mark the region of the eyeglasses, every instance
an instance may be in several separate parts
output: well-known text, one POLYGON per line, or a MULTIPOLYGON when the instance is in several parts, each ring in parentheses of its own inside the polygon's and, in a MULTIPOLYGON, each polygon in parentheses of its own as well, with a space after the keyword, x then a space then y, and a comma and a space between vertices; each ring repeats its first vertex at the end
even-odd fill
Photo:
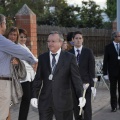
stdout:
POLYGON ((4 23, 6 26, 6 22, 4 21, 3 20, 0 24, 4 23))
POLYGON ((49 41, 48 39, 47 43, 56 43, 61 41, 53 41, 55 40, 49 41))
POLYGON ((28 38, 25 36, 20 36, 20 38, 28 38))
POLYGON ((3 21, 4 25, 5 24, 7 23, 3 21))

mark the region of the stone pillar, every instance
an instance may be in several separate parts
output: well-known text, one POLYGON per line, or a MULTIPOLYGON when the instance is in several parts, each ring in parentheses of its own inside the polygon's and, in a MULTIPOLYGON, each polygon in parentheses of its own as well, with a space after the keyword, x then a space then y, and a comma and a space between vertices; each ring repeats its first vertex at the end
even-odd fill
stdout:
POLYGON ((18 28, 22 28, 27 30, 28 34, 28 39, 26 44, 30 49, 33 54, 37 57, 37 27, 36 27, 37 25, 36 20, 36 16, 29 7, 25 4, 23 6, 18 12, 15 16, 16 20, 16 25, 18 28))

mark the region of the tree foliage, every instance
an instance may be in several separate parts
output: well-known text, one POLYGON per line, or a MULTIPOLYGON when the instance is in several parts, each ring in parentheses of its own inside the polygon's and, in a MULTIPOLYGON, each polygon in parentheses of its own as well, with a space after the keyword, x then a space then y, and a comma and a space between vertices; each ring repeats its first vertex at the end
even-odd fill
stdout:
POLYGON ((92 0, 87 1, 89 2, 82 1, 82 6, 80 12, 80 21, 79 26, 82 27, 88 27, 89 28, 93 27, 98 28, 102 27, 102 19, 103 19, 101 14, 102 14, 103 11, 101 10, 99 5, 98 5, 92 0))
POLYGON ((45 3, 44 0, 1 0, 0 5, 1 3, 1 8, 4 8, 4 11, 1 11, 0 9, 0 13, 1 12, 7 16, 11 16, 11 17, 15 16, 15 15, 21 7, 25 4, 26 4, 33 10, 31 11, 35 12, 38 16, 40 11, 43 12, 44 10, 45 3))
POLYGON ((44 7, 44 10, 43 15, 42 13, 38 19, 38 24, 42 24, 53 25, 59 25, 59 15, 61 14, 61 10, 66 7, 68 6, 68 5, 65 0, 47 0, 47 1, 44 7))
POLYGON ((116 6, 117 0, 107 0, 106 5, 107 5, 107 9, 106 7, 105 12, 108 16, 111 21, 115 20, 116 18, 116 12, 117 4, 116 6))
POLYGON ((21 7, 25 4, 27 4, 34 13, 36 14, 37 18, 37 24, 40 25, 40 24, 45 25, 54 25, 68 27, 93 27, 100 28, 102 25, 102 18, 101 13, 102 11, 98 5, 92 0, 90 0, 87 2, 82 1, 82 7, 74 6, 69 6, 66 1, 67 0, 0 0, 0 13, 2 13, 6 15, 9 18, 10 22, 13 20, 15 15, 21 7), (10 20, 10 18, 12 19, 10 20))
POLYGON ((59 22, 60 26, 70 27, 74 27, 72 26, 77 27, 78 27, 79 20, 78 19, 80 9, 77 5, 77 7, 71 6, 70 6, 63 8, 61 11, 61 13, 65 13, 63 14, 59 14, 59 22))
POLYGON ((44 0, 1 0, 0 3, 0 13, 4 14, 5 16, 6 14, 7 20, 7 24, 8 24, 7 26, 9 27, 11 23, 11 25, 15 24, 13 23, 15 20, 15 15, 21 8, 24 4, 27 4, 38 17, 40 14, 40 10, 42 14, 43 13, 45 4, 44 0))

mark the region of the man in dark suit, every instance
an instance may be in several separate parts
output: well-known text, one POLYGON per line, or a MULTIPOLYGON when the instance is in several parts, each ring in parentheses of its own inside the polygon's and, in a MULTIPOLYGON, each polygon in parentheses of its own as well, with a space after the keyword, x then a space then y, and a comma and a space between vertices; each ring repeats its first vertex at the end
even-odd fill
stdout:
MULTIPOLYGON (((81 32, 77 31, 78 32, 74 32, 73 39, 74 44, 74 48, 69 51, 70 52, 74 54, 76 56, 79 68, 79 72, 83 81, 83 85, 85 83, 89 83, 90 86, 88 87, 85 98, 86 98, 86 104, 84 108, 84 114, 83 116, 84 120, 90 120, 92 119, 92 115, 91 98, 91 87, 92 87, 92 91, 94 94, 94 95, 96 94, 96 90, 93 86, 94 86, 93 78, 95 77, 95 62, 93 54, 91 50, 87 48, 82 45, 83 43, 83 37, 81 32)), ((76 96, 74 92, 74 88, 73 90, 73 94, 74 104, 74 112, 75 120, 81 120, 81 116, 80 118, 79 113, 78 100, 76 98, 76 96)))
POLYGON ((117 111, 117 102, 119 105, 119 109, 120 107, 120 97, 119 99, 120 95, 120 49, 119 51, 120 47, 119 49, 120 45, 119 47, 120 37, 120 32, 113 32, 112 34, 112 38, 113 42, 109 44, 105 47, 104 57, 103 64, 103 71, 104 77, 105 79, 109 78, 110 84, 110 98, 111 106, 112 110, 110 111, 115 112, 117 111), (117 83, 118 85, 118 96, 119 96, 117 100, 117 83))
MULTIPOLYGON (((52 120, 53 114, 55 114, 56 120, 73 120, 73 116, 72 112, 73 106, 72 96, 71 85, 71 81, 75 89, 77 97, 82 99, 83 85, 80 76, 76 60, 75 56, 67 52, 61 50, 61 46, 62 46, 64 40, 62 34, 61 34, 56 31, 54 31, 49 34, 47 42, 48 43, 48 47, 50 51, 43 54, 39 56, 38 61, 38 66, 35 78, 33 82, 33 93, 31 101, 31 104, 35 107, 37 107, 37 101, 38 95, 39 97, 38 104, 38 105, 40 120, 52 120), (39 92, 41 88, 40 97, 39 94, 39 92)), ((81 107, 84 106, 85 102, 85 98, 82 103, 82 101, 80 101, 80 105, 81 107)))

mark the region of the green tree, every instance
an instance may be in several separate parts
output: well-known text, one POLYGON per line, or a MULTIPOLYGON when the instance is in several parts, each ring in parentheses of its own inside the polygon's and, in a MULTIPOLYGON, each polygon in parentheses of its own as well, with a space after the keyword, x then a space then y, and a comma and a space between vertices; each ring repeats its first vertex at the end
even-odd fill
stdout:
MULTIPOLYGON (((30 8, 36 15, 37 17, 37 22, 39 26, 39 24, 52 25, 56 25, 69 27, 76 26, 78 25, 78 21, 77 16, 79 11, 79 7, 69 6, 68 5, 66 1, 67 0, 1 0, 0 3, 0 13, 2 13, 6 15, 9 21, 13 20, 14 22, 14 17, 15 15, 21 7, 25 4, 27 4, 30 8), (51 8, 54 8, 52 11, 51 8)), ((10 24, 9 25, 10 27, 10 24)))
POLYGON ((61 10, 61 12, 58 17, 59 17, 59 24, 60 26, 71 27, 78 27, 79 19, 78 20, 80 9, 81 8, 77 6, 77 7, 72 6, 68 6, 64 8, 61 10), (63 14, 64 12, 64 16, 63 14))
MULTIPOLYGON (((77 6, 68 6, 66 0, 0 0, 0 13, 2 13, 6 15, 11 24, 13 24, 14 23, 10 20, 14 21, 14 17, 15 15, 21 7, 25 4, 27 4, 30 8, 36 15, 37 17, 37 21, 38 25, 42 24, 47 25, 55 25, 67 27, 95 27, 97 28, 102 26, 102 20, 100 7, 94 2, 91 0, 88 1, 90 2, 84 2, 83 0, 82 4, 83 4, 81 8, 77 6)), ((9 25, 10 27, 10 24, 9 25)))
POLYGON ((103 28, 106 29, 112 29, 112 22, 110 21, 106 21, 108 22, 103 22, 103 28))
POLYGON ((107 3, 106 1, 107 9, 106 7, 105 12, 108 16, 111 21, 115 20, 116 18, 116 11, 117 5, 116 7, 117 0, 107 0, 107 3))
POLYGON ((103 11, 101 10, 99 5, 98 5, 92 0, 87 1, 89 2, 82 1, 82 6, 80 10, 80 20, 79 27, 83 27, 82 28, 86 27, 91 28, 91 27, 100 28, 102 27, 102 19, 103 19, 101 14, 102 14, 103 11))
POLYGON ((11 17, 15 16, 15 15, 21 7, 25 4, 26 4, 33 10, 31 11, 35 12, 38 16, 41 10, 41 13, 43 13, 45 4, 44 0, 1 0, 1 1, 0 5, 1 3, 1 8, 4 8, 4 11, 1 11, 2 9, 0 11, 1 12, 7 16, 11 16, 11 17))
POLYGON ((46 2, 46 6, 45 6, 43 15, 39 17, 38 22, 38 24, 42 24, 53 25, 59 25, 59 15, 61 14, 61 10, 66 7, 68 6, 68 5, 65 0, 47 0, 46 2))
POLYGON ((1 0, 0 3, 0 13, 4 14, 7 18, 7 28, 13 25, 14 25, 15 21, 15 15, 21 8, 24 4, 27 4, 34 13, 38 16, 42 15, 44 12, 45 0, 1 0))

